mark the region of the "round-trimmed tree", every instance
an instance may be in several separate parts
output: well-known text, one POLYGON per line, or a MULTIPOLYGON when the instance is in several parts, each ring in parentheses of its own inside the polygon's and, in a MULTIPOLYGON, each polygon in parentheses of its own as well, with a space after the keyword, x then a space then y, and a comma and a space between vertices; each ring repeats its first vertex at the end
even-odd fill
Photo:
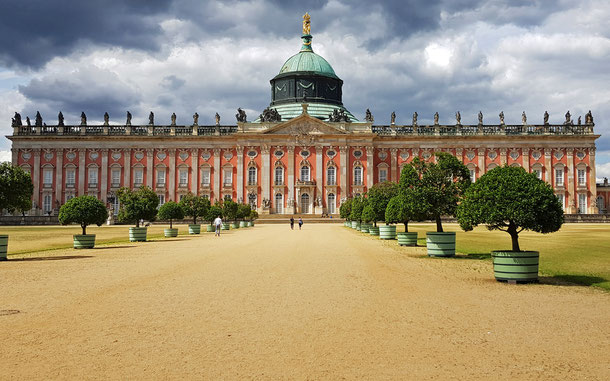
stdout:
POLYGON ((559 230, 564 220, 562 207, 549 184, 537 178, 535 174, 526 172, 523 168, 505 166, 495 168, 483 175, 466 191, 463 199, 457 209, 457 219, 462 229, 468 231, 480 224, 486 224, 489 230, 502 230, 510 234, 512 242, 512 251, 521 252, 518 240, 519 233, 524 230, 529 230, 541 233, 550 233, 559 230))
POLYGON ((352 206, 352 198, 347 198, 341 205, 339 209, 340 213, 340 218, 347 220, 351 219, 350 218, 352 206))
POLYGON ((5 162, 0 165, 0 210, 4 209, 11 213, 16 210, 22 213, 32 208, 32 203, 33 185, 31 176, 20 167, 14 167, 10 162, 5 162))
POLYGON ((361 222, 363 208, 364 210, 366 200, 362 197, 361 196, 357 196, 352 199, 350 216, 350 220, 353 221, 361 222))
POLYGON ((244 220, 249 217, 252 210, 251 206, 248 204, 238 204, 237 213, 237 219, 244 220))
POLYGON ((238 204, 235 202, 231 200, 225 200, 222 205, 223 213, 224 217, 228 220, 234 221, 235 222, 237 217, 238 211, 238 204))
POLYGON ((205 218, 211 224, 213 224, 214 219, 218 217, 223 217, 223 211, 222 207, 220 203, 216 202, 215 205, 211 206, 209 209, 207 214, 205 218))
POLYGON ((385 211, 385 220, 387 224, 392 223, 403 223, 405 228, 405 232, 408 232, 408 223, 413 220, 418 221, 424 219, 423 210, 423 206, 421 203, 421 198, 418 192, 417 186, 419 181, 418 173, 412 165, 407 164, 402 169, 398 187, 398 194, 390 200, 385 211))
POLYGON ((371 207, 373 215, 371 220, 376 227, 376 221, 385 221, 385 214, 387 206, 392 197, 396 196, 398 192, 398 184, 388 181, 384 182, 375 184, 368 189, 366 201, 367 205, 371 207))
POLYGON ((253 209, 252 209, 248 217, 251 220, 249 221, 253 221, 259 217, 259 215, 257 211, 253 209))
POLYGON ((83 195, 69 200, 60 208, 58 218, 60 224, 65 225, 73 223, 77 223, 81 226, 83 235, 86 235, 86 227, 93 224, 100 226, 107 220, 108 214, 106 207, 103 202, 93 196, 83 195))
POLYGON ((159 199, 156 193, 146 186, 144 186, 135 191, 124 187, 119 189, 117 192, 120 202, 120 207, 118 217, 119 221, 125 223, 135 223, 138 228, 141 220, 154 221, 157 215, 158 209, 159 199))
POLYGON ((204 219, 211 205, 209 199, 205 197, 195 195, 189 192, 188 194, 184 195, 179 204, 182 208, 184 212, 184 215, 193 218, 193 225, 197 225, 197 219, 201 217, 204 219))
POLYGON ((370 203, 366 203, 368 204, 363 208, 361 216, 362 221, 363 221, 367 223, 371 222, 375 222, 376 218, 376 215, 373 207, 370 203))
POLYGON ((161 220, 169 221, 171 230, 173 227, 172 223, 174 219, 184 219, 184 211, 182 207, 177 203, 173 201, 168 201, 161 206, 158 211, 158 218, 161 220))

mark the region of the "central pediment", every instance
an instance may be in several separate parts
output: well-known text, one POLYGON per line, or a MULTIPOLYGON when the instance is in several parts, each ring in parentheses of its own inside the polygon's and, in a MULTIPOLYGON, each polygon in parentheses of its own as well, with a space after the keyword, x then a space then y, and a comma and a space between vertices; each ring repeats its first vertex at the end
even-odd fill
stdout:
POLYGON ((316 118, 314 118, 306 114, 303 114, 299 116, 283 123, 277 125, 264 132, 264 134, 274 134, 297 135, 316 135, 339 134, 346 134, 346 131, 326 123, 316 118))

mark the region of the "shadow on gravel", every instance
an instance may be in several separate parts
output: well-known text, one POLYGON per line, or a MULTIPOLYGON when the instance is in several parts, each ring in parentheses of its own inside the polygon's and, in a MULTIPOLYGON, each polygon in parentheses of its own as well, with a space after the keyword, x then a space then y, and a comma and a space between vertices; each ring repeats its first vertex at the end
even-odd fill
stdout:
MULTIPOLYGON (((108 246, 106 247, 95 247, 92 249, 89 250, 101 250, 116 249, 129 248, 133 248, 137 246, 108 246)), ((83 249, 86 250, 88 249, 83 249)))
POLYGON ((593 276, 580 275, 576 275, 562 274, 564 275, 546 276, 539 276, 539 283, 544 284, 567 286, 582 286, 586 287, 591 286, 601 286, 602 283, 609 282, 609 280, 601 277, 593 276))
POLYGON ((458 254, 454 257, 455 259, 472 260, 486 260, 491 258, 491 253, 471 253, 467 254, 458 254))
POLYGON ((36 261, 45 261, 62 260, 75 259, 92 258, 95 256, 79 255, 76 255, 72 256, 60 256, 38 257, 18 258, 12 259, 8 259, 9 262, 36 261))
POLYGON ((147 240, 147 242, 170 242, 181 241, 185 241, 189 239, 183 238, 179 238, 177 239, 155 239, 147 240))

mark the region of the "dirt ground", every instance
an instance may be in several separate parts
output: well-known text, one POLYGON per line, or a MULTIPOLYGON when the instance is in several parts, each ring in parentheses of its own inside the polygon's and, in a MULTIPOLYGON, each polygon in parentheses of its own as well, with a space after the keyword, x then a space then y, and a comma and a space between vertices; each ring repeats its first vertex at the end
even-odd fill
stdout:
POLYGON ((228 232, 218 239, 208 234, 137 244, 118 244, 85 251, 57 250, 0 263, 0 379, 311 379, 448 379, 607 380, 610 375, 610 293, 593 288, 545 284, 509 285, 495 282, 489 261, 425 258, 425 248, 399 248, 395 242, 384 242, 336 224, 313 224, 292 232, 287 225, 264 225, 228 232), (5 311, 19 309, 19 313, 7 315, 5 311))

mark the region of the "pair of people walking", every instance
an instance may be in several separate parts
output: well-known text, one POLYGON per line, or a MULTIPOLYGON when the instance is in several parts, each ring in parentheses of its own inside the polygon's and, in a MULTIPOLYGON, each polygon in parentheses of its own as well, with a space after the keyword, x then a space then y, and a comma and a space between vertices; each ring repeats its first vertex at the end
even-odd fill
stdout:
MULTIPOLYGON (((290 224, 291 230, 294 230, 294 223, 295 221, 293 217, 291 217, 290 220, 290 224)), ((300 230, 301 230, 303 223, 303 221, 301 217, 300 216, 298 221, 299 229, 300 230)))

